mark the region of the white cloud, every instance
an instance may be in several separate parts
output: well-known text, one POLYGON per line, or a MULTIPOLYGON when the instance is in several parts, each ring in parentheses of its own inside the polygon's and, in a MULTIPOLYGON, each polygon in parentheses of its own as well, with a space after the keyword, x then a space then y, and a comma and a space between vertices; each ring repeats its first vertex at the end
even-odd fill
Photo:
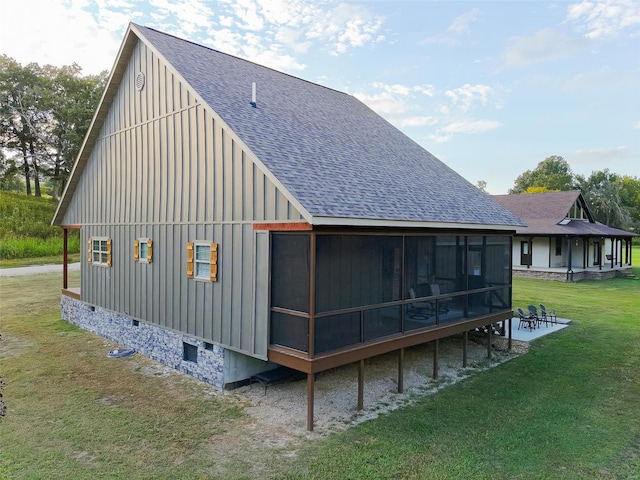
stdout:
POLYGON ((201 0, 149 0, 149 4, 154 10, 154 14, 159 21, 170 21, 173 28, 168 29, 177 35, 187 38, 200 29, 206 28, 212 23, 213 13, 205 1, 201 0))
POLYGON ((470 33, 470 23, 476 21, 478 17, 481 12, 478 8, 475 8, 461 15, 456 18, 449 27, 447 31, 452 32, 457 34, 470 33))
POLYGON ((429 116, 417 116, 413 117, 406 117, 402 119, 398 122, 398 126, 403 127, 410 127, 431 126, 436 124, 439 122, 436 118, 429 116))
POLYGON ((502 53, 503 67, 516 67, 525 66, 536 62, 557 60, 569 57, 588 46, 588 40, 581 38, 571 38, 556 30, 547 28, 536 32, 533 36, 525 37, 517 37, 513 39, 513 44, 502 53))
POLYGON ((491 120, 478 120, 469 119, 465 120, 460 120, 451 122, 431 135, 429 138, 438 143, 442 143, 450 141, 456 134, 475 134, 485 132, 499 128, 503 125, 502 122, 491 120))
MULTIPOLYGON (((123 23, 123 17, 110 9, 116 4, 104 2, 90 5, 84 2, 44 2, 37 0, 23 0, 2 3, 3 24, 0 30, 0 43, 3 53, 23 64, 34 62, 59 66, 75 63, 81 65, 85 74, 95 74, 111 68, 127 25, 128 20, 123 23), (102 9, 103 17, 97 14, 98 8, 102 9), (28 26, 23 22, 18 19, 28 19, 28 26), (16 19, 12 22, 6 19, 16 19)), ((130 3, 118 2, 125 7, 130 9, 130 3)))
POLYGON ((570 5, 567 10, 567 21, 574 24, 577 28, 587 38, 594 40, 617 37, 624 29, 635 27, 640 27, 640 3, 635 0, 617 0, 587 1, 583 0, 582 2, 570 5))
POLYGON ((570 164, 580 165, 601 164, 605 164, 612 161, 621 160, 629 157, 631 152, 627 146, 620 146, 613 148, 603 148, 587 150, 578 150, 569 156, 570 164))
POLYGON ((640 129, 640 120, 636 122, 635 122, 632 127, 634 129, 640 129))
POLYGON ((431 85, 426 84, 414 86, 409 86, 398 84, 386 84, 379 82, 374 82, 373 87, 395 95, 407 96, 414 92, 417 93, 421 93, 428 96, 434 96, 435 88, 431 85))
POLYGON ((461 43, 460 38, 463 35, 467 35, 471 32, 470 23, 475 22, 481 13, 480 9, 474 7, 473 9, 456 17, 447 29, 446 33, 436 35, 425 38, 421 43, 426 44, 438 44, 450 46, 456 46, 461 43))
POLYGON ((445 94, 453 103, 455 105, 460 107, 463 112, 467 112, 476 104, 486 106, 490 97, 494 92, 490 86, 480 84, 474 85, 466 84, 461 87, 454 89, 447 90, 445 94))

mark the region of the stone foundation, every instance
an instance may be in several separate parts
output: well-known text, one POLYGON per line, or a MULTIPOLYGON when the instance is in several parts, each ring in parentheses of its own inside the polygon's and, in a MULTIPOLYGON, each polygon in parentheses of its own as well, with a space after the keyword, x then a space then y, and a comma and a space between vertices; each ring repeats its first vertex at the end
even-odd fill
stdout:
MULTIPOLYGON (((81 328, 92 332, 100 336, 136 350, 138 353, 192 376, 221 390, 225 387, 224 369, 225 349, 217 345, 209 343, 172 331, 142 322, 138 322, 127 316, 85 303, 62 294, 61 300, 62 318, 81 328), (196 361, 185 360, 185 344, 193 346, 197 349, 196 361)), ((188 347, 191 355, 195 350, 188 347)))
POLYGON ((532 269, 513 269, 513 277, 536 278, 550 280, 574 282, 584 280, 600 280, 612 278, 619 276, 625 276, 631 273, 631 267, 627 268, 611 270, 584 270, 576 271, 567 278, 567 272, 548 271, 544 271, 532 269))

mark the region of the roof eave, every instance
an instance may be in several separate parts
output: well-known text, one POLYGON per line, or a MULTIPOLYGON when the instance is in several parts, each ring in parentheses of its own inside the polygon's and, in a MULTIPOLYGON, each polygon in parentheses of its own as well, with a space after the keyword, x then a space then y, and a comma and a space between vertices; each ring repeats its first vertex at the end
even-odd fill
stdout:
POLYGON ((321 217, 313 216, 310 222, 313 226, 337 226, 360 227, 375 227, 398 228, 421 228, 458 230, 462 229, 469 230, 495 230, 515 232, 518 225, 467 223, 441 222, 427 221, 395 220, 335 217, 321 217))

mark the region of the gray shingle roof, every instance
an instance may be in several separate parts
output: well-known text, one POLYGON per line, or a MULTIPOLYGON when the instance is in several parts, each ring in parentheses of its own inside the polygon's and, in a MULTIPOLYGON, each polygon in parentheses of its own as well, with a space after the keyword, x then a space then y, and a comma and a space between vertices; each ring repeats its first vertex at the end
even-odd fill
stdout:
MULTIPOLYGON (((560 223, 566 218, 573 205, 581 196, 581 192, 577 190, 569 191, 511 195, 498 195, 492 196, 496 201, 522 219, 526 223, 527 227, 519 227, 515 230, 517 235, 572 235, 618 237, 632 237, 634 234, 610 227, 601 223, 582 220, 572 220, 564 225, 560 223)), ((586 204, 582 196, 582 201, 586 204)))
POLYGON ((221 117, 311 216, 351 219, 388 220, 507 226, 523 224, 518 218, 475 187, 354 97, 148 28, 135 25, 143 36, 176 70, 208 105, 221 117), (257 109, 250 104, 252 81, 257 83, 257 109))

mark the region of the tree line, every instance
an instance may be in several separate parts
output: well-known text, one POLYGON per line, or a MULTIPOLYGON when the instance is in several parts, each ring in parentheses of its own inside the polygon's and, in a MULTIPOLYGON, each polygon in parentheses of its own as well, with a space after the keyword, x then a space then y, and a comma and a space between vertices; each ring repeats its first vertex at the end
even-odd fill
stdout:
POLYGON ((83 141, 107 80, 107 71, 97 75, 83 75, 81 67, 76 64, 60 67, 30 63, 24 66, 12 58, 2 54, 0 58, 0 189, 7 190, 24 189, 27 195, 42 196, 42 183, 50 184, 52 197, 56 198, 60 195, 83 141))

